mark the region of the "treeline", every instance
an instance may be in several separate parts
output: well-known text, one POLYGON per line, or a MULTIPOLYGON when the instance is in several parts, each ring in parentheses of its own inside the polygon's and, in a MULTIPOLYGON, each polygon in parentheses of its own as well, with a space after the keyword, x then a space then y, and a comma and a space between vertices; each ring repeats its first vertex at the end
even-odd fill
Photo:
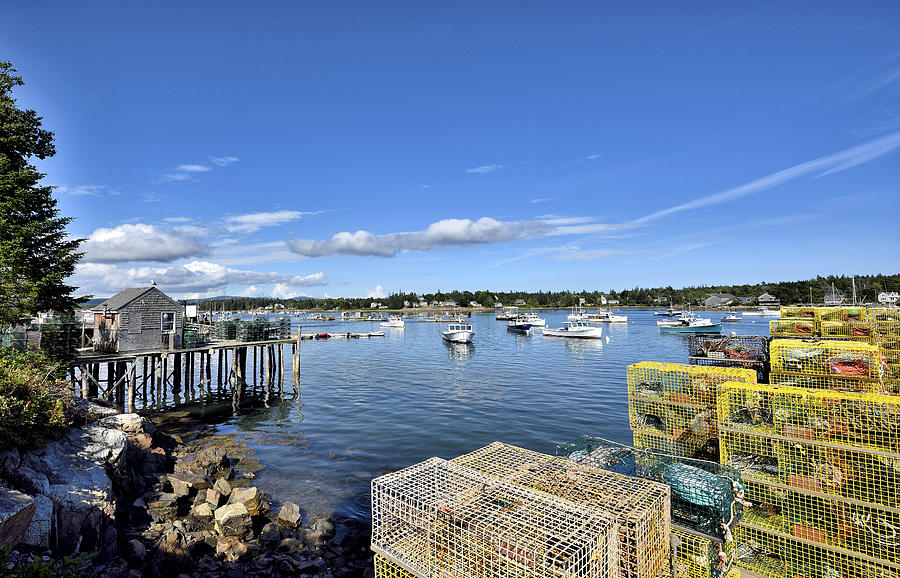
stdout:
MULTIPOLYGON (((423 299, 426 303, 454 301, 458 306, 467 307, 472 301, 491 308, 496 302, 511 306, 519 300, 525 301, 525 307, 571 307, 579 304, 582 298, 587 305, 599 305, 602 297, 618 301, 620 305, 645 306, 668 304, 669 300, 676 305, 701 305, 711 293, 725 293, 753 299, 752 305, 762 293, 768 293, 779 299, 783 304, 822 303, 826 295, 831 296, 833 285, 837 293, 851 299, 853 277, 843 276, 820 276, 814 279, 739 285, 695 286, 676 289, 670 286, 664 287, 601 291, 541 291, 537 292, 513 291, 455 291, 428 293, 402 292, 379 298, 276 299, 263 297, 232 297, 201 302, 200 310, 247 310, 281 304, 288 309, 352 310, 370 308, 371 303, 377 302, 391 309, 402 309, 405 301, 413 305, 423 299)), ((900 274, 855 277, 858 300, 862 302, 874 302, 882 291, 900 291, 900 274)))

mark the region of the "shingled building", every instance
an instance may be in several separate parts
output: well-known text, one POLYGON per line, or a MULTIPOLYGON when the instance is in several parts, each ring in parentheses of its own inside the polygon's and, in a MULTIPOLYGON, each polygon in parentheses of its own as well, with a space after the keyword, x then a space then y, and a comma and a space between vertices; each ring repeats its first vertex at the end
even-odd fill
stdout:
POLYGON ((94 316, 94 347, 95 351, 116 352, 128 352, 178 348, 182 347, 183 321, 183 306, 153 285, 146 287, 125 289, 92 309, 94 316))

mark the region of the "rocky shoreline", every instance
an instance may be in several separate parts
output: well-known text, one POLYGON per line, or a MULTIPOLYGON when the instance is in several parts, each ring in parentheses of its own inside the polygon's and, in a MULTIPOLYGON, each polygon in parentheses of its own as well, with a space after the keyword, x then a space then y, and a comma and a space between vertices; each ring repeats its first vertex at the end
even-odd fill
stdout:
POLYGON ((7 567, 31 563, 35 558, 69 556, 91 551, 92 574, 108 578, 172 576, 221 576, 231 578, 265 576, 374 577, 368 525, 348 520, 337 523, 326 517, 304 523, 300 505, 288 501, 273 509, 271 498, 252 485, 253 472, 242 467, 240 452, 195 440, 187 441, 137 414, 119 414, 114 410, 81 401, 80 410, 84 423, 71 429, 62 439, 30 452, 7 451, 0 454, 0 545, 16 546, 6 561, 7 567))

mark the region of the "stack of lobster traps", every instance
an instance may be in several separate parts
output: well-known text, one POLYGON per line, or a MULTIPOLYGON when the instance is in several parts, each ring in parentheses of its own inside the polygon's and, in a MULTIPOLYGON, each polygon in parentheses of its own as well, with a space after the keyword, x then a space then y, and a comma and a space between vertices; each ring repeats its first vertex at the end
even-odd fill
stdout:
POLYGON ((884 365, 884 382, 886 393, 900 394, 900 308, 871 308, 867 310, 868 319, 874 326, 878 345, 884 365))
POLYGON ((746 502, 745 491, 739 471, 711 462, 668 455, 648 450, 640 450, 600 438, 583 436, 573 441, 557 447, 557 454, 579 464, 666 484, 671 489, 672 575, 677 578, 737 578, 739 571, 734 563, 734 544, 732 532, 741 520, 746 502))
POLYGON ((769 384, 816 389, 823 389, 872 393, 883 393, 882 375, 883 369, 878 346, 856 341, 792 339, 773 339, 770 344, 771 370, 769 384))
POLYGON ((757 372, 757 381, 761 383, 767 383, 769 368, 769 338, 762 336, 743 336, 693 335, 688 338, 689 356, 689 363, 695 365, 717 367, 731 367, 752 369, 757 372))
POLYGON ((757 373, 755 369, 690 365, 654 362, 642 362, 628 366, 627 371, 629 425, 632 430, 635 447, 646 448, 677 456, 694 457, 710 450, 710 443, 717 438, 716 396, 720 384, 733 381, 751 383, 757 383, 757 373))
POLYGON ((376 578, 439 577, 590 577, 655 578, 670 574, 670 490, 665 484, 571 463, 564 458, 542 454, 498 442, 449 461, 434 458, 372 481, 372 548, 375 553, 376 578))
POLYGON ((721 463, 740 471, 751 507, 745 509, 743 522, 735 532, 735 559, 740 567, 770 578, 900 578, 900 396, 819 388, 732 383, 722 385, 718 403, 721 463))

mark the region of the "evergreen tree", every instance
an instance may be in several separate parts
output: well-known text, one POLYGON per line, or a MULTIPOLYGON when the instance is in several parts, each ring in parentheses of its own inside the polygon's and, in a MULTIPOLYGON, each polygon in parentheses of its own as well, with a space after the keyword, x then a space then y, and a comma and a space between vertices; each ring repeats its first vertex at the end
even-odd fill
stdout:
POLYGON ((74 273, 75 267, 82 254, 77 251, 83 239, 71 239, 64 229, 72 218, 60 217, 50 186, 43 186, 38 182, 45 176, 28 162, 33 157, 44 159, 54 155, 53 133, 42 128, 41 119, 34 110, 19 109, 12 95, 13 88, 25 84, 9 62, 0 62, 0 327, 15 323, 37 312, 52 309, 59 312, 72 312, 80 301, 71 295, 76 288, 65 284, 65 280, 74 273))

